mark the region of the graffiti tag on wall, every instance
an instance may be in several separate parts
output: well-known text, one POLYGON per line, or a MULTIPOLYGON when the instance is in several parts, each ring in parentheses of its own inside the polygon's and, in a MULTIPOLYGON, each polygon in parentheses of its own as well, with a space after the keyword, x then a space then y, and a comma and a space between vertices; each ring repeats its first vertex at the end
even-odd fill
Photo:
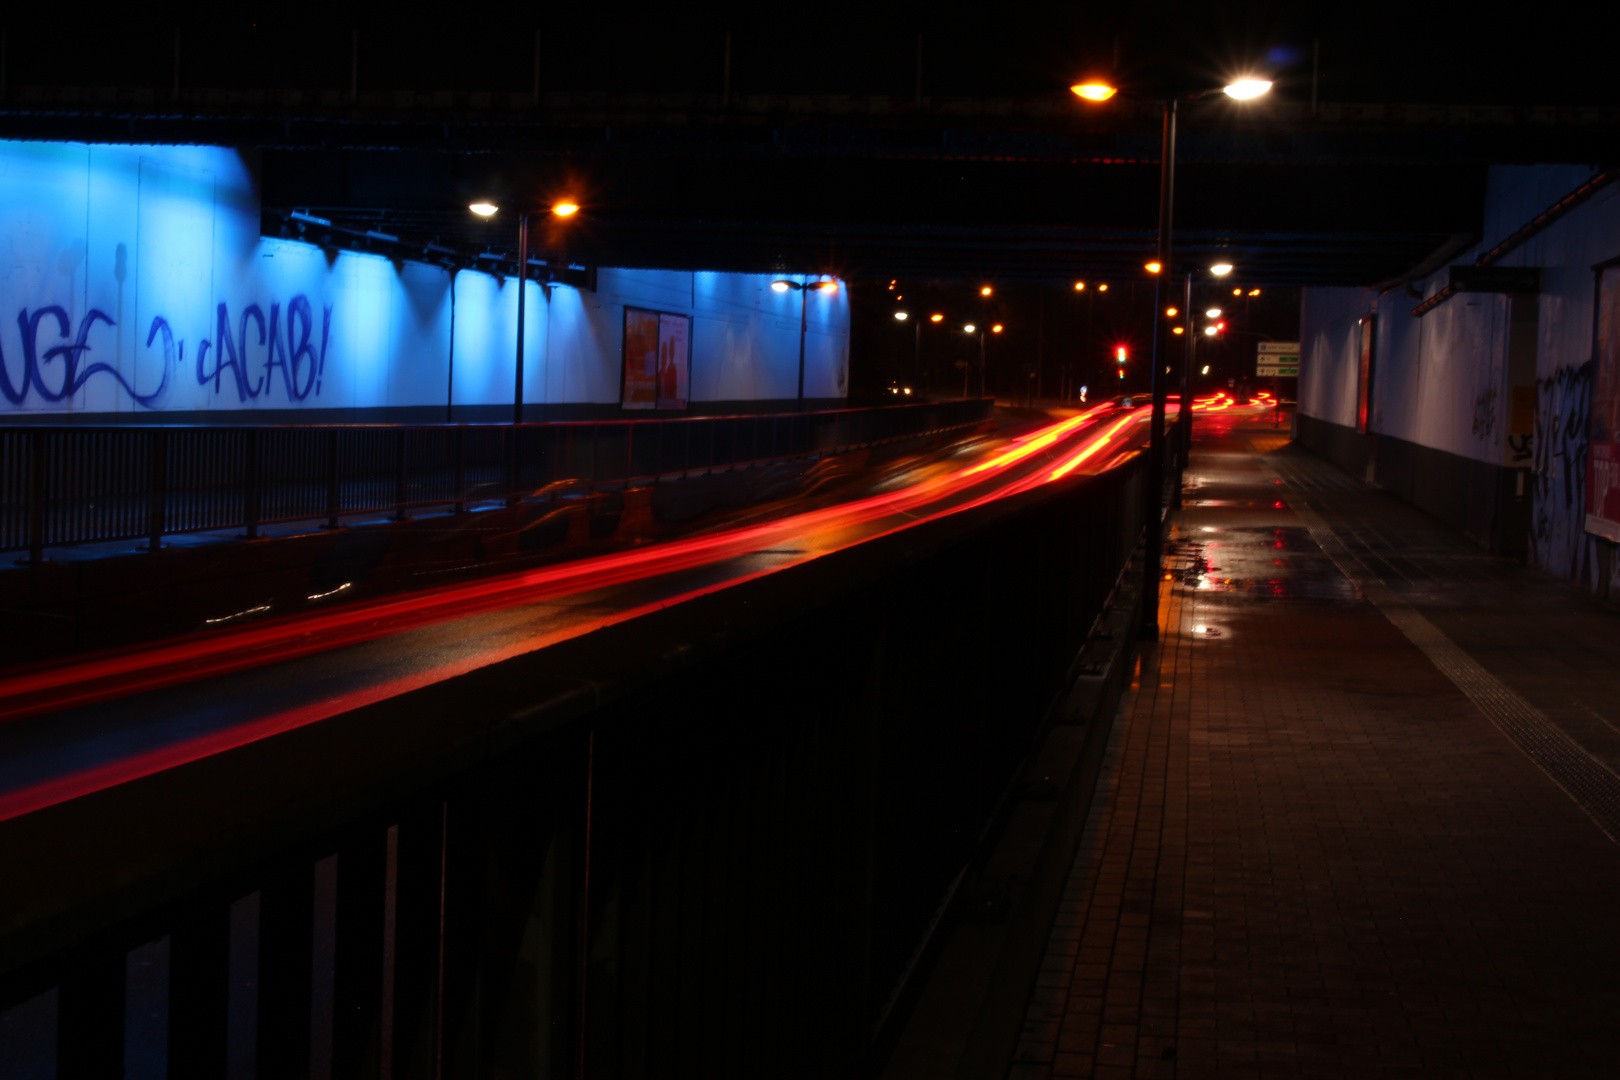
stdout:
MULTIPOLYGON (((278 386, 288 404, 320 396, 329 343, 333 308, 327 304, 321 311, 318 339, 314 307, 305 295, 297 295, 285 306, 272 302, 267 316, 260 304, 248 304, 234 324, 226 302, 218 304, 213 337, 199 339, 192 375, 200 387, 212 386, 214 395, 234 392, 237 404, 275 395, 278 386)), ((59 305, 20 311, 16 319, 20 340, 15 379, 13 363, 0 341, 0 394, 9 406, 23 406, 32 393, 40 402, 53 403, 70 399, 94 379, 112 380, 135 404, 156 409, 185 366, 185 341, 176 339, 167 318, 155 316, 146 335, 146 349, 161 338, 162 372, 157 388, 143 394, 116 367, 95 358, 95 337, 104 341, 116 322, 100 309, 90 309, 74 329, 68 312, 59 305)))
POLYGON ((1533 508, 1530 542, 1532 562, 1545 570, 1569 579, 1581 574, 1587 546, 1584 525, 1588 430, 1594 365, 1589 361, 1577 367, 1560 369, 1553 376, 1538 380, 1538 412, 1533 449, 1533 508))

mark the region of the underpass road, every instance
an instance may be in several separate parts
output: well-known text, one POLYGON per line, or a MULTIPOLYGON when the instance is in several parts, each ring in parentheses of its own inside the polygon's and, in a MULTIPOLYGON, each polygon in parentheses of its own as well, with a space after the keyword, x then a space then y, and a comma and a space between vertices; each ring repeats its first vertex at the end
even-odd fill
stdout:
POLYGON ((532 570, 239 626, 133 649, 0 675, 0 820, 12 818, 376 702, 947 515, 1031 489, 1076 472, 1099 472, 1117 465, 1146 442, 1150 410, 1105 404, 1007 441, 988 441, 890 478, 878 492, 811 511, 532 570))

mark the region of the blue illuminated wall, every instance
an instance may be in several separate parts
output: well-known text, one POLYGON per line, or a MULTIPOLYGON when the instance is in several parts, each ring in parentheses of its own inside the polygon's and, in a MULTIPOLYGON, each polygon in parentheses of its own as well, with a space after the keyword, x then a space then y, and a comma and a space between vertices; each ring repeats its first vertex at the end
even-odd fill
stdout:
MULTIPOLYGON (((0 416, 11 419, 251 419, 442 419, 450 403, 457 419, 505 419, 513 400, 517 282, 465 270, 455 275, 436 267, 355 253, 333 254, 300 242, 260 237, 255 156, 224 148, 91 145, 0 141, 0 416)), ((618 404, 624 306, 628 305, 693 317, 691 399, 696 412, 784 403, 797 395, 801 295, 770 290, 771 276, 601 268, 596 292, 527 286, 524 397, 531 416, 614 414, 618 404)), ((806 297, 805 397, 833 402, 847 395, 849 308, 841 289, 806 297)))

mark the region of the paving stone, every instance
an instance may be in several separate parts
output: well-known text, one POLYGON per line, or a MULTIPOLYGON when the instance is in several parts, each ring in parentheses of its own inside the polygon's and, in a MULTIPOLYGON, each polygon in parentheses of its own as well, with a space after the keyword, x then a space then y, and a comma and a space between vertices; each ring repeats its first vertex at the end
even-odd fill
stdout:
POLYGON ((1053 937, 1034 1021, 1063 1012, 1059 1040, 1022 1043, 1018 1077, 1435 1076, 1560 1077, 1620 1076, 1620 847, 1326 558, 1294 510, 1271 503, 1300 498, 1414 606, 1486 668, 1560 724, 1599 762, 1620 765, 1620 727, 1602 713, 1620 709, 1620 614, 1481 551, 1430 520, 1293 449, 1256 454, 1239 420, 1203 426, 1187 478, 1204 501, 1175 515, 1158 645, 1142 654, 1119 716, 1053 937))

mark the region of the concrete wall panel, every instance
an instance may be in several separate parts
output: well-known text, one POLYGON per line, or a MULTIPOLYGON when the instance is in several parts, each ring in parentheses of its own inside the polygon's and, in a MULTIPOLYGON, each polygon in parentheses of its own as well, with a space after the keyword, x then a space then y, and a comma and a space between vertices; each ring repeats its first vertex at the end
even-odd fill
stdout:
MULTIPOLYGON (((517 283, 466 270, 452 276, 442 269, 363 253, 335 253, 295 241, 262 237, 253 155, 212 147, 94 146, 0 141, 0 358, 4 365, 0 417, 132 419, 162 415, 185 421, 253 414, 285 422, 307 413, 325 420, 395 415, 437 420, 450 403, 457 419, 505 419, 514 396, 517 283)), ((620 398, 623 310, 632 305, 694 318, 690 402, 788 401, 797 394, 801 294, 770 289, 771 276, 600 268, 595 292, 530 284, 525 291, 524 400, 532 417, 556 406, 614 412, 620 398)), ((808 295, 804 391, 811 398, 846 397, 849 313, 845 290, 808 295)))

